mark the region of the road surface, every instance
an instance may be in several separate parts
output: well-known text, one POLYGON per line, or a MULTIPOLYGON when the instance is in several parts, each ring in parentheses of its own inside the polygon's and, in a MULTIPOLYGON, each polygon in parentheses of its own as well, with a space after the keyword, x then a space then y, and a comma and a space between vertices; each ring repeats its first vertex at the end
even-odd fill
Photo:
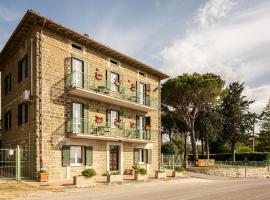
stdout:
POLYGON ((41 196, 32 197, 31 199, 46 200, 90 200, 94 199, 101 200, 270 200, 270 179, 227 179, 223 178, 217 179, 188 178, 186 179, 180 179, 172 181, 167 181, 147 183, 116 186, 110 186, 105 188, 95 189, 79 189, 62 192, 58 192, 46 194, 42 194, 41 196))

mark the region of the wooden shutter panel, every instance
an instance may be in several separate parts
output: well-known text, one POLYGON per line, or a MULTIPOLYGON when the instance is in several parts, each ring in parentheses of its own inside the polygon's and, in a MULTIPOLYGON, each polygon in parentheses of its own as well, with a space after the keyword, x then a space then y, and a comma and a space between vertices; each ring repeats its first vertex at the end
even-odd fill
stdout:
POLYGON ((146 84, 145 87, 145 92, 149 93, 149 95, 145 95, 145 105, 150 106, 150 84, 146 84))
POLYGON ((85 147, 85 164, 88 166, 92 166, 93 164, 93 147, 92 146, 89 146, 85 147))
POLYGON ((89 109, 88 105, 83 105, 83 116, 84 114, 83 121, 83 131, 84 133, 88 133, 89 127, 89 109))
POLYGON ((139 102, 140 96, 139 82, 137 80, 136 83, 136 92, 137 102, 139 102))
POLYGON ((111 119, 110 121, 111 116, 110 109, 106 109, 106 126, 110 127, 110 123, 111 119))
POLYGON ((70 146, 65 145, 63 146, 62 147, 62 166, 65 167, 70 165, 70 146))
POLYGON ((135 147, 134 152, 134 164, 138 164, 139 162, 139 149, 136 149, 135 147))
POLYGON ((12 83, 11 73, 9 73, 9 74, 8 78, 9 76, 8 81, 8 91, 11 91, 12 83))
POLYGON ((124 88, 123 75, 120 75, 119 73, 119 80, 120 84, 119 88, 119 92, 122 93, 124 92, 124 88))
POLYGON ((106 85, 107 89, 111 90, 109 89, 111 89, 111 84, 114 84, 112 83, 111 82, 111 72, 107 70, 106 71, 106 85))
POLYGON ((8 76, 6 76, 4 80, 4 94, 7 94, 8 92, 8 76))
POLYGON ((4 129, 7 130, 8 130, 8 113, 5 113, 4 118, 4 129))
POLYGON ((89 67, 87 62, 83 62, 83 66, 84 74, 83 79, 84 77, 84 88, 87 89, 89 88, 89 67))
POLYGON ((25 105, 25 123, 29 122, 28 121, 28 103, 23 104, 25 105))
POLYGON ((28 75, 28 55, 26 54, 24 58, 25 66, 25 70, 24 68, 25 71, 25 75, 24 73, 25 76, 24 77, 25 79, 28 75))
POLYGON ((22 104, 19 104, 18 107, 18 125, 21 125, 22 123, 22 104))
POLYGON ((18 64, 18 82, 21 82, 22 80, 22 61, 19 61, 18 64))
POLYGON ((152 164, 152 149, 148 149, 147 152, 147 162, 148 164, 152 164))
POLYGON ((125 128, 124 127, 123 119, 124 113, 121 111, 119 111, 118 114, 118 119, 120 120, 121 124, 119 127, 121 129, 125 128))
POLYGON ((11 128, 12 120, 12 114, 10 110, 9 112, 9 116, 8 114, 9 120, 8 128, 11 128))

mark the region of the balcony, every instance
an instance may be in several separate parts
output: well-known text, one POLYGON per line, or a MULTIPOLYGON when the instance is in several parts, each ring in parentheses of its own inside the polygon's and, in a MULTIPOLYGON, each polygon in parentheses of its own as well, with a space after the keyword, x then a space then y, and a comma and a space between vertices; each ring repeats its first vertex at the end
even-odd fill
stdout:
POLYGON ((147 112, 154 111, 158 109, 159 102, 157 98, 152 98, 149 92, 141 93, 135 90, 132 91, 130 88, 123 87, 121 83, 117 84, 117 86, 115 82, 111 82, 104 80, 99 80, 95 77, 92 77, 81 72, 75 71, 69 74, 66 78, 66 85, 70 94, 85 98, 94 99, 92 100, 101 101, 107 103, 140 111, 147 112))
POLYGON ((67 125, 67 127, 68 137, 75 138, 94 139, 98 140, 115 141, 119 141, 141 143, 150 143, 157 142, 158 140, 158 131, 150 130, 139 130, 135 128, 130 128, 124 124, 120 124, 115 127, 116 128, 111 128, 105 123, 94 124, 90 124, 88 120, 82 118, 80 119, 72 119, 68 120, 67 125))

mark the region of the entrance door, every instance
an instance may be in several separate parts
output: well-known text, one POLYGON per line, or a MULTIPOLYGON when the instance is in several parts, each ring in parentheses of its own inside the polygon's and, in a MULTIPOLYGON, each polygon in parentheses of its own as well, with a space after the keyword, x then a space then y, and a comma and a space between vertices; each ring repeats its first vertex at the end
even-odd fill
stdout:
POLYGON ((83 84, 84 80, 83 82, 84 72, 83 61, 73 58, 72 59, 72 64, 73 80, 74 78, 73 83, 76 85, 74 86, 83 87, 83 84))
POLYGON ((119 153, 120 147, 115 145, 111 145, 110 148, 110 171, 118 171, 119 169, 119 161, 120 161, 119 157, 119 153))

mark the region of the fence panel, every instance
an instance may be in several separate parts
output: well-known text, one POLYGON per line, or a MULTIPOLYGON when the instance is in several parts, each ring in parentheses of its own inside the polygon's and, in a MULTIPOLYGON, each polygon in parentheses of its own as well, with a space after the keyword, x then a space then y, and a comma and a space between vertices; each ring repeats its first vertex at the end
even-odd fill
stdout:
POLYGON ((0 149, 0 178, 3 179, 3 178, 8 179, 15 179, 16 175, 16 149, 0 149))
POLYGON ((183 156, 181 155, 168 155, 162 154, 161 157, 161 169, 170 170, 174 170, 176 166, 177 167, 182 167, 183 165, 183 156))

